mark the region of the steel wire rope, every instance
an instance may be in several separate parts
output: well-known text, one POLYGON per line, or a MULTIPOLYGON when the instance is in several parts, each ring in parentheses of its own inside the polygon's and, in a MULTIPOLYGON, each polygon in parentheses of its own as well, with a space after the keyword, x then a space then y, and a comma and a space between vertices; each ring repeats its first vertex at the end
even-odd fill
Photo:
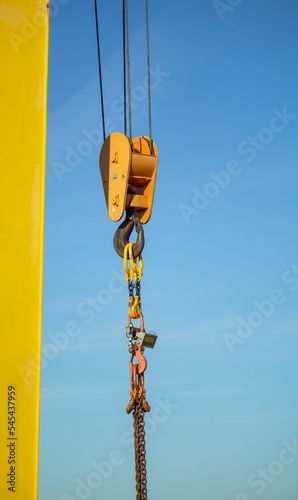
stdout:
POLYGON ((102 127, 103 137, 103 141, 105 141, 106 137, 105 123, 104 102, 103 93, 102 72, 101 64, 100 43, 99 30, 98 15, 97 0, 94 0, 95 21, 96 27, 96 31, 97 53, 98 64, 100 95, 101 111, 102 127))
POLYGON ((123 0, 123 26, 124 30, 123 37, 123 41, 124 49, 123 47, 124 57, 124 83, 125 88, 124 101, 125 102, 124 106, 125 122, 126 120, 126 113, 128 108, 129 135, 130 139, 132 138, 132 125, 131 102, 131 87, 130 64, 129 36, 129 25, 128 4, 128 0, 123 0), (128 102, 126 104, 126 97, 128 102))
MULTIPOLYGON (((131 102, 131 86, 130 63, 129 34, 129 25, 128 4, 128 0, 123 0, 123 51, 124 95, 124 130, 125 136, 127 129, 127 111, 128 109, 129 132, 130 139, 132 137, 132 125, 131 102)), ((150 150, 152 154, 152 134, 151 89, 150 60, 150 48, 149 25, 149 4, 148 0, 145 0, 146 34, 146 50, 147 90, 148 112, 148 130, 150 141, 150 150)))
POLYGON ((125 25, 125 0, 123 0, 122 5, 122 27, 123 43, 122 41, 123 47, 123 91, 124 113, 124 118, 123 116, 124 124, 124 134, 127 135, 127 105, 126 92, 127 94, 126 87, 126 43, 125 32, 126 34, 125 25))
POLYGON ((149 129, 150 147, 150 151, 152 155, 152 147, 153 149, 152 140, 152 128, 151 105, 151 89, 150 66, 150 53, 149 30, 149 13, 148 0, 145 0, 146 23, 146 48, 147 70, 147 82, 148 92, 147 96, 148 102, 148 125, 149 129))

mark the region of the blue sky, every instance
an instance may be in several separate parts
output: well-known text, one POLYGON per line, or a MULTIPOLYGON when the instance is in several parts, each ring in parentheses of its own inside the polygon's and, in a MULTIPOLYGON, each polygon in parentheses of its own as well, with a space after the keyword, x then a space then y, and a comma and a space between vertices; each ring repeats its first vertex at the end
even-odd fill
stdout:
MULTIPOLYGON (((155 331, 159 337, 154 351, 147 349, 146 390, 153 411, 146 415, 148 495, 151 500, 297 500, 298 491, 298 375, 297 298, 298 294, 297 153, 298 108, 297 91, 298 8, 295 1, 209 0, 179 2, 150 0, 150 18, 153 137, 159 149, 160 160, 152 220, 145 226, 144 275, 142 282, 142 301, 146 329, 155 331)), ((93 1, 52 0, 49 65, 43 328, 39 492, 39 500, 126 500, 134 498, 134 461, 131 436, 132 416, 125 413, 130 389, 126 343, 127 292, 121 260, 113 250, 112 239, 117 226, 108 219, 98 165, 102 139, 93 1)), ((113 0, 98 3, 107 133, 123 131, 121 2, 113 0)), ((130 0, 130 39, 132 72, 133 136, 148 134, 145 82, 146 76, 144 6, 130 0)))

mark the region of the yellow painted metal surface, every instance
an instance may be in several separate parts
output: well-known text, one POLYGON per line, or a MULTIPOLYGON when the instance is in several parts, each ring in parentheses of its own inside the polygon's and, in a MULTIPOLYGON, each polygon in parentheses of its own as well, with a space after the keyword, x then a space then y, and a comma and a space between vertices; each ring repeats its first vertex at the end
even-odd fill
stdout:
POLYGON ((157 171, 158 159, 158 153, 156 145, 150 138, 143 136, 138 137, 131 140, 125 135, 119 132, 113 132, 105 141, 102 147, 99 160, 102 179, 106 202, 109 216, 112 221, 119 221, 127 208, 131 208, 138 212, 140 221, 144 224, 150 219, 152 210, 157 171))
POLYGON ((46 99, 48 48, 48 2, 39 0, 4 0, 0 5, 0 67, 1 81, 0 104, 1 113, 0 128, 0 283, 0 333, 1 337, 0 362, 0 499, 33 500, 37 499, 40 368, 43 238, 46 123, 46 99))

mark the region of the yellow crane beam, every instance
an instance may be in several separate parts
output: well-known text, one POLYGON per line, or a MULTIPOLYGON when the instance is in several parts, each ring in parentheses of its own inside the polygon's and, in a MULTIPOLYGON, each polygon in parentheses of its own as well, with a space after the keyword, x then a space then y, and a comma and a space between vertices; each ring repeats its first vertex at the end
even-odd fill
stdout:
POLYGON ((0 306, 1 313, 0 320, 0 420, 1 424, 0 443, 0 499, 33 500, 37 499, 40 369, 42 288, 44 205, 46 130, 46 98, 48 55, 48 2, 44 0, 7 0, 0 5, 0 31, 1 35, 0 54, 1 80, 0 107, 1 111, 0 132, 1 143, 0 154, 0 306))

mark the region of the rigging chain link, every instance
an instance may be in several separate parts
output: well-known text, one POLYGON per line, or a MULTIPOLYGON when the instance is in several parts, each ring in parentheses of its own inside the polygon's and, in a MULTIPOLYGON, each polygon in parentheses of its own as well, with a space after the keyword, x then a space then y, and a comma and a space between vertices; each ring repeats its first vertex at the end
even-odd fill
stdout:
POLYGON ((137 258, 134 257, 132 248, 134 244, 132 241, 125 246, 124 251, 124 268, 126 273, 125 278, 128 283, 128 290, 129 294, 128 303, 128 315, 134 319, 139 318, 142 312, 141 303, 141 297, 140 290, 141 286, 140 282, 142 278, 143 270, 143 265, 142 254, 137 258), (128 261, 131 263, 129 268, 128 261))
MULTIPOLYGON (((144 374, 138 374, 136 385, 132 382, 131 399, 126 409, 127 414, 133 411, 134 440, 135 460, 136 500, 147 500, 147 483, 146 460, 145 420, 144 413, 150 411, 150 406, 146 400, 146 394, 144 386, 141 382, 141 378, 144 374)), ((129 243, 125 246, 123 258, 124 260, 125 277, 128 284, 128 291, 129 295, 128 304, 128 312, 129 318, 140 318, 142 328, 142 322, 141 297, 140 290, 141 286, 140 282, 142 278, 143 270, 143 265, 142 254, 136 259, 133 254, 133 243, 129 243), (128 265, 129 260, 130 266, 128 265)), ((134 365, 136 372, 139 365, 134 365)))
POLYGON ((136 398, 135 404, 135 408, 133 412, 134 426, 134 437, 135 459, 136 487, 136 500, 147 500, 147 484, 146 461, 146 452, 145 429, 144 408, 142 400, 138 394, 136 398))

